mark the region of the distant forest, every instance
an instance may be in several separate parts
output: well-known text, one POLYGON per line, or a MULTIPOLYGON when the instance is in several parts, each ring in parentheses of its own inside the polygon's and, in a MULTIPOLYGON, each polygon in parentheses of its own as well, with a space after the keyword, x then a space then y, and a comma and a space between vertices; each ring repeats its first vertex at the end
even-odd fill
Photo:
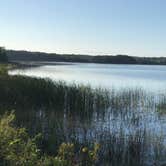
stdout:
POLYGON ((45 61, 52 62, 50 61, 65 62, 71 62, 90 63, 94 63, 113 64, 140 64, 159 65, 166 65, 166 57, 137 57, 125 55, 118 55, 114 56, 110 55, 104 55, 100 56, 100 55, 95 56, 87 55, 66 54, 47 53, 41 52, 36 52, 20 51, 10 50, 6 50, 6 53, 9 61, 17 61, 15 62, 24 61, 26 62, 31 61, 45 61))

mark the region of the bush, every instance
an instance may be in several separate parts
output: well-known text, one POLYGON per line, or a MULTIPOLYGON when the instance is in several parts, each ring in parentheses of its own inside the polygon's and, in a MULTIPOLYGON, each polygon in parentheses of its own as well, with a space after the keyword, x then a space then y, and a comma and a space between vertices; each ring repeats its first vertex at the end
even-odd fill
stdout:
POLYGON ((59 148, 57 157, 49 156, 40 153, 40 149, 37 146, 36 140, 38 139, 38 136, 34 138, 30 138, 27 133, 25 129, 26 128, 19 128, 15 127, 13 123, 15 118, 15 116, 13 112, 9 114, 5 113, 1 118, 0 116, 0 165, 19 166, 35 166, 33 165, 40 166, 85 166, 83 165, 89 166, 93 166, 95 163, 97 159, 97 154, 99 149, 99 145, 95 143, 94 149, 90 151, 87 147, 81 148, 80 152, 75 152, 74 144, 67 143, 62 143, 60 147, 59 148))
POLYGON ((74 153, 74 144, 66 143, 62 143, 59 148, 58 155, 58 156, 61 160, 65 160, 68 161, 67 165, 71 165, 75 162, 74 159, 75 154, 74 153))
POLYGON ((6 75, 7 77, 8 73, 8 70, 6 65, 2 65, 1 63, 0 68, 0 76, 5 76, 6 75))
POLYGON ((95 145, 94 143, 94 147, 91 151, 89 148, 85 147, 84 146, 81 150, 81 157, 80 166, 84 166, 84 165, 88 166, 92 166, 95 165, 96 162, 98 158, 98 152, 100 148, 100 145, 96 143, 95 145))
POLYGON ((66 166, 66 161, 61 160, 57 158, 44 156, 46 157, 41 156, 40 151, 37 146, 36 144, 36 140, 35 138, 31 139, 24 128, 18 128, 14 127, 13 123, 16 116, 12 113, 8 114, 4 114, 0 119, 0 165, 23 166, 32 166, 36 165, 51 166, 66 166))
POLYGON ((14 114, 13 113, 9 114, 6 114, 0 118, 0 159, 1 163, 7 163, 7 165, 33 165, 37 163, 39 152, 39 150, 36 145, 32 138, 30 139, 24 128, 18 128, 14 127, 13 122, 15 118, 14 114))
POLYGON ((38 166, 71 166, 66 163, 69 163, 65 160, 61 160, 61 159, 57 157, 45 156, 41 158, 38 163, 38 166))

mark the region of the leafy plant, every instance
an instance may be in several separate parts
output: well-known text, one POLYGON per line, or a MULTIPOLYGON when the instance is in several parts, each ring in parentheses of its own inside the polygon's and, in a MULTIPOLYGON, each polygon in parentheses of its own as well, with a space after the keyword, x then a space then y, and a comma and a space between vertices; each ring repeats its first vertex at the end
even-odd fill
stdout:
POLYGON ((37 146, 36 141, 39 137, 39 136, 34 137, 36 138, 30 138, 25 129, 26 128, 18 128, 14 126, 14 124, 15 116, 13 112, 11 113, 6 113, 1 117, 0 118, 0 165, 19 166, 35 166, 33 165, 42 166, 76 166, 76 165, 80 166, 84 163, 86 163, 82 161, 86 161, 87 165, 88 166, 90 166, 94 164, 97 159, 97 152, 99 148, 99 147, 96 143, 93 151, 82 149, 82 151, 76 155, 75 151, 74 144, 66 143, 62 143, 59 148, 57 156, 49 156, 45 154, 41 154, 40 150, 37 146), (87 153, 87 157, 85 157, 85 153, 87 153), (82 152, 84 157, 82 159, 82 152))
POLYGON ((95 164, 98 158, 98 152, 100 148, 100 145, 96 143, 95 142, 94 147, 91 151, 88 147, 83 147, 81 150, 81 154, 82 158, 81 156, 80 166, 85 166, 83 165, 90 166, 96 165, 95 164))

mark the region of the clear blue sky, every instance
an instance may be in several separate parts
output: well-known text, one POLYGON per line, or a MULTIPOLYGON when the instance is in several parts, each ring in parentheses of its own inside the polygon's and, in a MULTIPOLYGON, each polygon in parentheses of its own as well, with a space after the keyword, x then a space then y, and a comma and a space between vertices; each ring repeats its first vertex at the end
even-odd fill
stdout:
POLYGON ((101 54, 127 54, 135 56, 166 56, 166 0, 0 0, 0 45, 4 46, 8 49, 20 49, 36 51, 41 51, 63 53, 101 54))

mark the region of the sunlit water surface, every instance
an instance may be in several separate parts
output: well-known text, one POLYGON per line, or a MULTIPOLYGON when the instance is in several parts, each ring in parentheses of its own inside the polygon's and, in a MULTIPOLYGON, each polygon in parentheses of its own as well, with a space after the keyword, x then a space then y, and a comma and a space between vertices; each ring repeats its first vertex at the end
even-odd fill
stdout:
POLYGON ((23 75, 39 77, 45 78, 49 78, 53 80, 63 80, 70 83, 73 82, 78 83, 89 84, 93 86, 99 86, 109 88, 115 87, 113 88, 139 87, 152 91, 161 91, 166 90, 166 66, 144 65, 125 65, 103 64, 98 64, 76 63, 71 63, 67 64, 59 63, 61 65, 57 65, 53 63, 49 64, 45 63, 45 65, 40 67, 30 68, 22 70, 15 70, 10 72, 10 74, 23 74, 23 75))

